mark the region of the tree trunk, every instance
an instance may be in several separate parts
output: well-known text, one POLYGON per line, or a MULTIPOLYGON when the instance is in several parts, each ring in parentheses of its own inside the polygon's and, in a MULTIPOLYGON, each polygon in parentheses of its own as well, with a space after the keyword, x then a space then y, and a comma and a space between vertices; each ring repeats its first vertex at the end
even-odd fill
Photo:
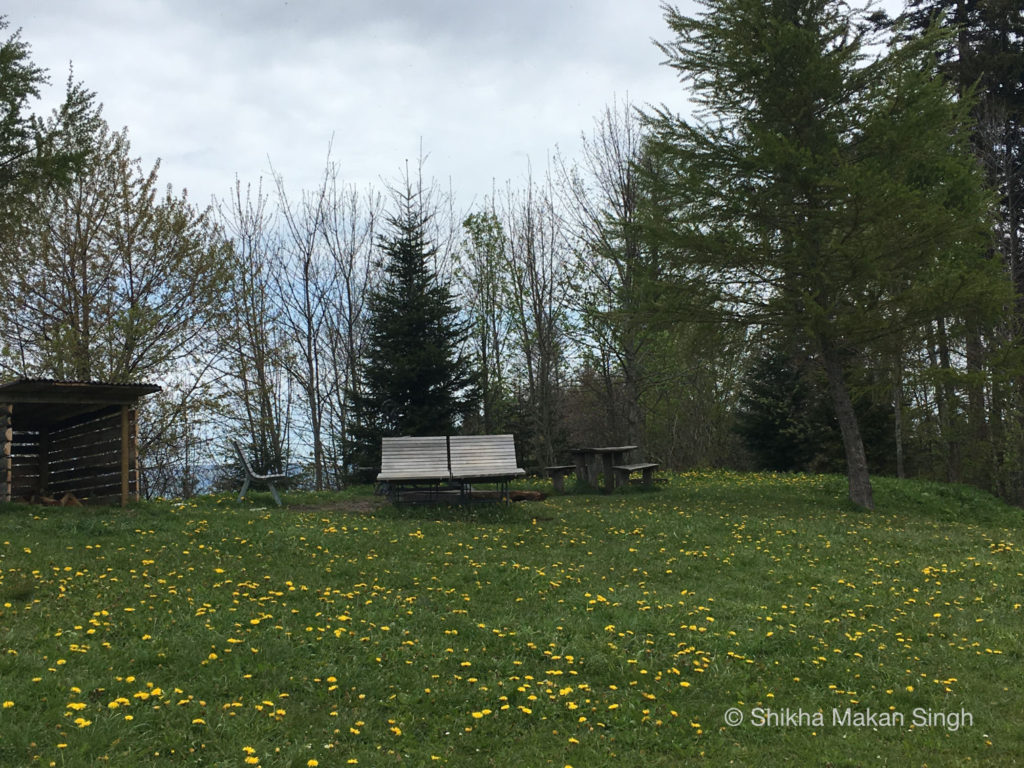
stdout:
POLYGON ((903 366, 902 355, 898 355, 894 371, 893 399, 894 413, 894 433, 896 457, 896 468, 897 478, 905 479, 905 466, 903 436, 903 366))
POLYGON ((863 442, 860 432, 858 422, 837 350, 833 348, 830 342, 822 342, 822 358, 827 377, 834 410, 840 427, 846 458, 850 500, 854 503, 869 510, 874 510, 873 495, 863 442))

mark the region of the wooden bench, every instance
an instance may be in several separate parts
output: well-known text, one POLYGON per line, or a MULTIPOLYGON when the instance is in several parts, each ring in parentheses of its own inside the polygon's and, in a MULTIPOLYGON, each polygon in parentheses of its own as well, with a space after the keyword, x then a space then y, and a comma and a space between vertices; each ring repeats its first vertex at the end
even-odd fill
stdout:
POLYGON ((514 478, 525 476, 525 471, 517 466, 513 434, 501 434, 499 435, 455 436, 448 437, 449 463, 452 479, 462 483, 463 489, 472 492, 470 482, 492 482, 499 485, 499 492, 507 503, 509 502, 509 481, 514 478))
POLYGON ((239 444, 235 440, 230 440, 242 464, 246 476, 242 486, 238 501, 242 501, 251 484, 255 482, 267 485, 277 506, 281 508, 282 502, 274 484, 287 479, 287 474, 259 474, 255 473, 247 457, 239 444))
POLYGON ((517 466, 513 434, 502 435, 405 437, 383 438, 381 470, 377 478, 393 501, 398 501, 404 487, 428 486, 428 500, 438 499, 441 483, 456 484, 460 497, 471 496, 471 482, 493 482, 499 484, 502 498, 509 501, 508 484, 511 479, 525 475, 525 471, 517 466))
POLYGON ((642 472, 642 485, 649 486, 653 485, 653 473, 660 465, 656 463, 638 463, 640 464, 620 465, 616 465, 612 467, 623 484, 628 483, 630 475, 636 472, 642 472))
POLYGON ((435 498, 440 483, 452 480, 449 468, 447 436, 427 436, 423 437, 382 437, 381 470, 376 479, 393 502, 398 502, 404 489, 426 485, 430 491, 429 498, 435 498))
POLYGON ((564 492, 564 478, 568 473, 576 471, 576 466, 574 465, 566 465, 550 466, 545 468, 552 481, 553 489, 559 492, 564 492))

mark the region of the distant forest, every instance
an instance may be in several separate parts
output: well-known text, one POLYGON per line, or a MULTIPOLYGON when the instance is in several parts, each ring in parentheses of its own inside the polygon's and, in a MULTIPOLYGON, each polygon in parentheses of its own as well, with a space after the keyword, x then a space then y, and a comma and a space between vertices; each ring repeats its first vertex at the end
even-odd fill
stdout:
POLYGON ((294 193, 279 178, 243 185, 205 210, 159 182, 158 170, 133 157, 128 132, 107 126, 96 94, 69 78, 63 106, 43 117, 30 109, 49 76, 33 63, 30 43, 0 21, 0 261, 0 376, 159 383, 164 391, 145 400, 140 416, 140 460, 145 495, 189 495, 207 486, 210 466, 230 467, 229 437, 248 445, 257 469, 287 468, 303 488, 332 489, 372 476, 382 435, 513 433, 525 468, 562 463, 573 446, 637 444, 644 457, 668 468, 725 467, 846 473, 853 503, 872 507, 870 475, 918 476, 976 485, 1024 503, 1024 12, 1017 0, 911 0, 899 19, 831 0, 701 2, 694 17, 665 5, 665 30, 650 30, 696 112, 614 102, 584 130, 574 159, 558 155, 522 186, 504 185, 472 210, 462 211, 419 161, 383 188, 355 188, 329 158, 317 187, 294 193))

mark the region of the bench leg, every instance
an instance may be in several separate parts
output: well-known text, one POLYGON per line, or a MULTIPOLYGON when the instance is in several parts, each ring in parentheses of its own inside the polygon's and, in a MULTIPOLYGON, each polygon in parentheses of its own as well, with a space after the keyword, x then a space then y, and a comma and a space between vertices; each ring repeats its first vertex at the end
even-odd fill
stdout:
POLYGON ((608 494, 621 484, 618 477, 618 472, 613 469, 614 461, 612 454, 603 454, 601 458, 604 477, 604 491, 608 494))
POLYGON ((642 481, 643 485, 648 486, 653 485, 653 468, 645 468, 642 472, 642 481))
POLYGON ((282 503, 277 491, 273 483, 268 483, 269 489, 275 502, 278 507, 282 507, 282 503))
POLYGON ((553 472, 551 475, 553 489, 558 492, 564 492, 564 474, 561 472, 553 472))
POLYGON ((238 500, 239 502, 243 500, 246 493, 250 485, 250 478, 246 475, 238 500))

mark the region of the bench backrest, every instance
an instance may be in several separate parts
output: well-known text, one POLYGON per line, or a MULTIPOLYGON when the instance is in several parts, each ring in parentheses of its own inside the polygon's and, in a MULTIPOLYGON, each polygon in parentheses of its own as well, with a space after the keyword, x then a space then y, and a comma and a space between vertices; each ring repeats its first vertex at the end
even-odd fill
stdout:
POLYGON ((496 476, 518 476, 526 473, 517 466, 513 434, 503 434, 501 435, 453 436, 449 438, 451 469, 453 478, 462 478, 496 476))
POLYGON ((233 446, 235 451, 243 465, 246 472, 252 478, 255 474, 245 453, 237 441, 231 440, 233 446))
POLYGON ((447 441, 445 436, 429 437, 386 437, 382 439, 381 471, 377 480, 430 480, 450 478, 447 441))

